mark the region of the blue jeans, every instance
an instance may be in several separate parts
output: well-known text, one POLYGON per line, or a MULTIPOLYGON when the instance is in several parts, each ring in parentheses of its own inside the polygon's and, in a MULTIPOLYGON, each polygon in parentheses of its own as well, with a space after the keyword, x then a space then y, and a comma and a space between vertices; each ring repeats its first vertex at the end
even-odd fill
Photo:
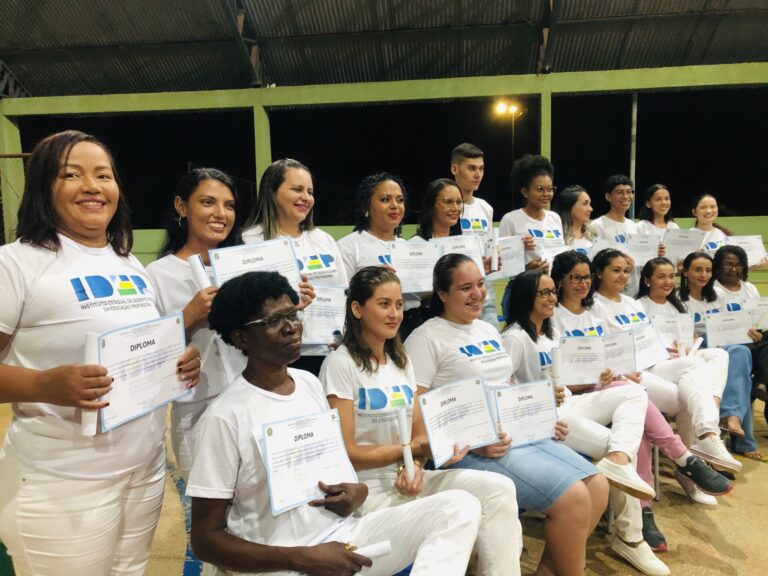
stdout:
POLYGON ((751 399, 752 382, 751 378, 752 368, 752 358, 750 350, 745 345, 732 345, 724 347, 729 355, 728 376, 720 407, 720 417, 736 416, 740 421, 745 433, 744 438, 731 434, 731 447, 734 452, 741 453, 755 451, 757 446, 753 431, 753 421, 751 399))

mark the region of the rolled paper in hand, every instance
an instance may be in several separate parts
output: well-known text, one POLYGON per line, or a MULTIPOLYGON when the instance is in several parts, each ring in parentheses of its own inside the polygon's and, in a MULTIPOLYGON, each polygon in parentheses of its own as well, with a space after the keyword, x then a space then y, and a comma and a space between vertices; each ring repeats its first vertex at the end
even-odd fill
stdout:
POLYGON ((399 408, 395 410, 403 453, 403 460, 405 467, 407 477, 410 482, 415 478, 415 472, 414 465, 410 443, 411 441, 411 431, 408 425, 407 414, 405 408, 399 408))
POLYGON ((391 553, 392 549, 389 539, 381 542, 376 543, 354 550, 354 553, 364 556, 371 559, 387 555, 387 554, 391 553))
POLYGON ((489 241, 489 247, 486 252, 487 255, 490 256, 490 268, 491 272, 497 272, 499 269, 499 255, 498 250, 499 228, 493 228, 489 241))
POLYGON ((196 287, 201 290, 212 286, 211 280, 203 262, 202 258, 199 254, 195 254, 188 257, 187 262, 189 263, 196 287))
POLYGON ((681 359, 686 356, 685 347, 682 340, 682 336, 680 324, 678 323, 676 326, 676 338, 678 355, 681 359))
MULTIPOLYGON (((84 436, 95 436, 97 432, 98 410, 81 409, 81 434, 84 436)), ((95 365, 99 363, 98 358, 98 334, 94 332, 87 332, 85 342, 84 365, 95 365)))
POLYGON ((690 350, 690 354, 692 354, 699 349, 699 348, 703 343, 703 339, 702 337, 698 337, 694 343, 690 350))

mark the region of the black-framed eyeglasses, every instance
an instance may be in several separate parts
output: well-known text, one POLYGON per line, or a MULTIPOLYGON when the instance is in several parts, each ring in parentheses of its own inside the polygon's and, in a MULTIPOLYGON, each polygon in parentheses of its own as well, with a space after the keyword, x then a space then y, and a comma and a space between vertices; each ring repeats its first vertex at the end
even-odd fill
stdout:
POLYGON ((250 321, 244 324, 243 327, 252 325, 265 326, 267 329, 274 330, 281 328, 287 324, 295 326, 303 321, 304 316, 304 312, 295 308, 290 311, 282 313, 273 313, 262 319, 250 321))
POLYGON ((539 194, 553 194, 557 192, 557 187, 555 186, 551 186, 547 187, 540 185, 535 186, 535 191, 539 194))
POLYGON ((725 269, 743 269, 744 267, 742 263, 740 262, 735 263, 729 262, 723 262, 721 266, 725 269))
POLYGON ((589 284, 593 281, 592 275, 582 275, 570 274, 568 277, 570 284, 574 285, 578 285, 584 283, 589 284))
POLYGON ((619 196, 624 197, 629 196, 633 196, 634 194, 634 190, 630 188, 619 188, 621 189, 616 189, 612 192, 619 196))
POLYGON ((557 290, 555 289, 543 289, 545 290, 540 290, 536 291, 536 296, 543 299, 547 299, 551 297, 557 297, 557 290))

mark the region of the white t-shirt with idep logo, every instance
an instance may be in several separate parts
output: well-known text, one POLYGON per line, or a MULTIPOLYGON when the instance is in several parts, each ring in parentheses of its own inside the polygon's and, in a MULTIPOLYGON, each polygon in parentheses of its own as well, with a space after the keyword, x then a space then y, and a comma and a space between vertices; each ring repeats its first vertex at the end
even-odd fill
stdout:
MULTIPOLYGON (((119 257, 111 247, 89 248, 60 235, 61 248, 55 251, 16 241, 0 248, 0 331, 14 336, 0 355, 0 363, 40 370, 84 362, 86 332, 102 333, 115 328, 157 318, 154 289, 145 270, 134 256, 119 257)), ((144 465, 164 449, 165 411, 157 410, 104 434, 88 437, 81 435, 81 410, 39 402, 13 403, 14 417, 8 430, 5 445, 27 466, 62 477, 79 478, 113 478, 144 465)))
MULTIPOLYGON (((396 366, 390 357, 387 363, 379 366, 370 374, 362 370, 350 354, 346 346, 342 345, 325 359, 320 374, 320 379, 324 386, 327 395, 353 401, 355 436, 355 443, 361 445, 401 445, 395 410, 404 409, 407 415, 408 427, 412 424, 413 400, 416 386, 412 368, 410 362, 402 370, 396 366)), ((383 467, 358 471, 359 480, 367 484, 371 490, 391 490, 397 475, 397 463, 383 467)))
POLYGON ((502 334, 502 340, 504 347, 509 354, 512 362, 515 367, 514 371, 511 375, 514 383, 523 383, 552 378, 552 350, 555 348, 560 336, 554 329, 552 339, 540 334, 535 343, 524 329, 517 323, 504 330, 502 334))
POLYGON ((595 296, 595 301, 601 305, 594 310, 603 315, 608 327, 608 333, 614 333, 625 331, 648 324, 650 320, 642 304, 636 300, 623 294, 620 295, 620 301, 616 302, 596 293, 595 296))

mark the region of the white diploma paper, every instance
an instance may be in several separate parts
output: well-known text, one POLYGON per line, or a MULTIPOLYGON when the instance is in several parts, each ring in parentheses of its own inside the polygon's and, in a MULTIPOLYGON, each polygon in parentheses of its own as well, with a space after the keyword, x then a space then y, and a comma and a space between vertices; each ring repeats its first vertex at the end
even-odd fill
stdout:
POLYGON ((212 286, 211 280, 203 262, 202 257, 198 254, 193 254, 186 259, 190 266, 191 272, 196 286, 198 290, 202 290, 211 286, 212 286))
POLYGON ((113 389, 102 398, 111 404, 101 410, 101 431, 105 432, 165 405, 191 392, 178 378, 176 363, 186 347, 183 317, 181 312, 156 319, 106 332, 98 337, 99 364, 107 368, 108 374, 114 378, 113 389))
POLYGON ((492 279, 504 279, 516 276, 525 270, 525 255, 524 244, 521 236, 499 237, 496 244, 498 256, 501 258, 501 267, 498 272, 492 275, 492 279))
POLYGON ((345 288, 340 286, 332 286, 314 285, 315 298, 310 305, 304 309, 303 332, 302 340, 303 344, 330 344, 335 341, 334 332, 343 332, 346 301, 345 288))
POLYGON ((678 229, 666 229, 662 242, 665 246, 665 257, 674 262, 685 259, 684 258, 690 253, 700 250, 706 235, 704 231, 693 229, 686 230, 678 229))
POLYGON ((695 327, 693 315, 688 313, 679 313, 675 314, 657 314, 651 317, 651 323, 657 330, 664 344, 668 348, 676 348, 675 341, 683 344, 690 349, 693 345, 695 336, 695 327))
POLYGON ((395 412, 400 440, 403 453, 403 461, 405 468, 407 477, 409 481, 413 481, 415 474, 415 470, 411 447, 411 430, 408 422, 407 413, 405 408, 397 408, 395 412))
POLYGON ((549 379, 527 383, 517 384, 509 386, 500 386, 492 388, 495 405, 496 417, 500 427, 512 440, 512 446, 518 446, 554 436, 557 415, 554 389, 554 385, 549 379))
POLYGON ((630 256, 634 261, 635 267, 640 267, 644 266, 646 262, 658 256, 658 249, 660 242, 659 236, 654 234, 630 234, 627 239, 626 250, 630 256))
POLYGON ((320 499, 324 497, 318 486, 319 480, 330 485, 344 482, 357 483, 357 477, 345 449, 337 409, 328 411, 276 422, 265 423, 262 427, 263 455, 269 487, 271 512, 274 516, 302 505, 314 499, 320 499))
POLYGON ((287 279, 296 292, 300 294, 299 284, 301 280, 299 269, 292 241, 286 237, 257 243, 210 250, 210 257, 216 286, 220 287, 225 281, 251 271, 277 271, 287 279))
POLYGON ((401 284, 403 293, 432 292, 432 272, 435 264, 442 254, 440 246, 436 243, 415 241, 417 242, 389 242, 388 247, 391 254, 391 264, 395 269, 401 284))
POLYGON ((455 444, 461 448, 468 446, 472 449, 495 443, 498 437, 485 395, 483 380, 479 378, 474 378, 443 385, 419 396, 419 404, 427 432, 435 466, 438 468, 453 456, 455 444))
POLYGON ((561 337, 557 355, 553 355, 553 371, 558 375, 559 384, 564 386, 575 385, 597 384, 601 373, 607 368, 606 359, 605 340, 600 337, 584 336, 586 337, 576 336, 572 337, 561 337), (555 360, 558 366, 554 366, 555 360))
MULTIPOLYGON (((457 235, 440 238, 432 238, 429 242, 436 244, 441 248, 440 256, 447 254, 456 253, 463 254, 473 259, 484 277, 485 273, 482 257, 484 252, 482 243, 483 239, 478 235, 457 235)), ((430 271, 430 280, 431 278, 431 269, 430 271)))
POLYGON ((626 254, 628 252, 626 244, 606 239, 601 237, 597 237, 592 240, 592 245, 588 250, 588 256, 592 261, 597 253, 605 249, 614 249, 626 254))
POLYGON ((613 334, 602 337, 605 344, 605 366, 610 367, 614 374, 624 374, 631 373, 636 371, 636 361, 634 349, 634 334, 630 331, 626 331, 613 334))
MULTIPOLYGON (((99 361, 98 348, 98 334, 94 332, 87 332, 86 336, 84 360, 84 365, 97 365, 99 361)), ((83 436, 95 436, 97 432, 98 410, 81 410, 81 432, 83 436)))
POLYGON ((663 341, 656 329, 652 324, 633 329, 635 360, 635 370, 640 371, 645 370, 669 358, 669 352, 667 351, 663 341))
POLYGON ((746 300, 743 305, 743 310, 753 313, 753 326, 755 329, 764 330, 768 329, 768 298, 764 297, 762 298, 746 300))
POLYGON ((705 320, 705 325, 707 341, 707 347, 715 347, 724 346, 732 344, 741 344, 753 342, 748 334, 749 330, 753 327, 753 313, 743 310, 732 312, 722 312, 706 315, 705 320))
POLYGON ((766 258, 766 252, 762 235, 748 235, 744 236, 731 236, 726 238, 725 244, 730 245, 739 246, 745 250, 748 262, 748 266, 754 266, 758 264, 766 258))

